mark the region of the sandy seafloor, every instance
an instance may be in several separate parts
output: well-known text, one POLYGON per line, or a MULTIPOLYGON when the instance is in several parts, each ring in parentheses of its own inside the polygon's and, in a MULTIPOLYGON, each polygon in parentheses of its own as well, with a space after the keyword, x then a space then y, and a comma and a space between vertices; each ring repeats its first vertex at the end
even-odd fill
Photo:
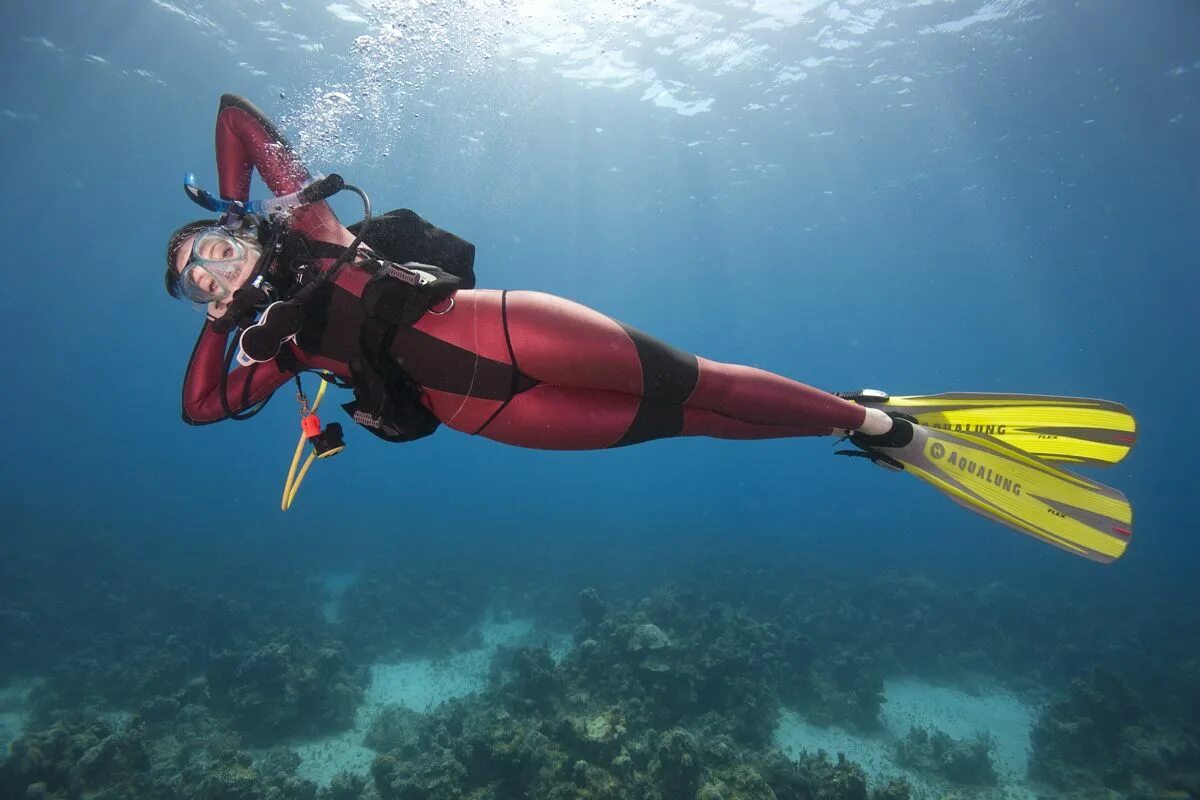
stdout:
POLYGON ((479 627, 485 646, 440 659, 420 659, 395 663, 377 663, 369 667, 371 679, 364 702, 358 710, 353 728, 335 735, 294 745, 302 760, 297 774, 322 786, 328 785, 337 773, 344 770, 366 774, 376 753, 362 745, 363 738, 377 715, 386 705, 401 705, 418 712, 427 712, 447 700, 468 695, 485 687, 492 656, 498 647, 546 642, 556 660, 561 658, 571 647, 569 634, 549 638, 544 635, 534 637, 533 625, 524 619, 502 622, 485 622, 479 627))
POLYGON ((885 700, 880 717, 885 731, 876 737, 868 737, 836 727, 821 727, 810 724, 800 715, 786 710, 775 736, 775 743, 793 758, 801 750, 843 754, 864 768, 871 788, 893 777, 905 778, 913 788, 913 797, 940 798, 953 795, 951 784, 931 779, 928 774, 904 768, 893 760, 893 740, 905 737, 912 727, 936 728, 956 739, 970 739, 982 732, 990 734, 993 744, 992 756, 999 782, 997 787, 975 790, 982 796, 1015 800, 1032 800, 1038 796, 1036 789, 1025 784, 1030 748, 1030 733, 1037 711, 1010 693, 1002 690, 974 693, 900 677, 885 681, 885 700))
POLYGON ((0 753, 6 754, 12 742, 20 736, 24 729, 27 715, 25 710, 28 694, 32 686, 32 681, 24 680, 0 687, 0 753))

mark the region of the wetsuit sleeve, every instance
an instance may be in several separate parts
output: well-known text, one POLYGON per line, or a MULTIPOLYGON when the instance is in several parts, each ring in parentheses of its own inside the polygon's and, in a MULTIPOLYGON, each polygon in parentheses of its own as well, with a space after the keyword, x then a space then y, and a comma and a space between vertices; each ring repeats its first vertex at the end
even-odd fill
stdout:
MULTIPOLYGON (((264 114, 248 101, 236 95, 226 94, 221 97, 217 118, 215 142, 220 194, 225 200, 248 200, 252 169, 257 169, 264 182, 277 197, 300 189, 312 178, 285 137, 264 114)), ((354 237, 338 220, 328 203, 321 202, 298 209, 293 216, 292 228, 306 237, 348 246, 354 237)))
MULTIPOLYGON (((183 419, 187 424, 200 425, 219 421, 226 418, 220 395, 227 337, 211 330, 211 324, 206 321, 195 346, 185 377, 183 388, 183 419)), ((267 397, 292 377, 293 373, 282 368, 275 361, 245 367, 239 366, 229 373, 227 391, 230 409, 236 413, 245 410, 267 397)))

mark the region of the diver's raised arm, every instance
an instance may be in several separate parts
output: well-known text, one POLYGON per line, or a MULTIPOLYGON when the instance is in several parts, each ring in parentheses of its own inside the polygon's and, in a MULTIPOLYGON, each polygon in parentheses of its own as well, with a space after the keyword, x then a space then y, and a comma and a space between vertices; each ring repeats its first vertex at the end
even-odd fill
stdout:
MULTIPOLYGON (((298 191, 311 179, 311 175, 281 132, 259 109, 239 95, 226 94, 221 97, 216 124, 215 143, 220 195, 227 200, 247 201, 252 170, 256 169, 271 191, 278 196, 298 191)), ((355 238, 339 221, 327 202, 320 202, 295 210, 292 226, 296 231, 310 238, 346 246, 355 238)))
MULTIPOLYGON (((188 424, 201 425, 223 420, 228 416, 221 398, 222 378, 226 369, 225 359, 228 335, 214 332, 211 321, 206 321, 197 341, 186 371, 184 380, 182 418, 188 424)), ((236 414, 252 407, 266 398, 293 376, 293 372, 282 368, 276 359, 265 363, 237 367, 228 374, 226 389, 230 410, 236 414)))

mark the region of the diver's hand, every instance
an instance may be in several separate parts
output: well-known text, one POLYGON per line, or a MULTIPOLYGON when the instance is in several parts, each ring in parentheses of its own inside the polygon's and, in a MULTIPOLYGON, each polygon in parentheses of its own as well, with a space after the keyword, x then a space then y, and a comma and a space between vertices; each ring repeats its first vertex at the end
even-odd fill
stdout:
POLYGON ((227 333, 242 324, 248 324, 252 321, 255 309, 265 306, 271 298, 266 291, 258 286, 247 284, 235 291, 231 298, 221 303, 210 304, 208 314, 213 330, 218 333, 227 333))

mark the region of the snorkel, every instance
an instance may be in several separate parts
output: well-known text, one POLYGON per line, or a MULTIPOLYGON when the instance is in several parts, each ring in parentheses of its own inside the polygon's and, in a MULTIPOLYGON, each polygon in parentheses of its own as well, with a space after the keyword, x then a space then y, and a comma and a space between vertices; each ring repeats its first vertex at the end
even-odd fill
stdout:
POLYGON ((340 175, 319 176, 308 183, 301 189, 293 193, 263 200, 245 201, 232 201, 219 198, 197 185, 194 173, 186 173, 184 183, 185 194, 195 203, 208 210, 222 215, 221 224, 232 231, 240 229, 243 221, 247 216, 268 219, 289 215, 298 208, 324 200, 345 188, 361 193, 357 188, 345 184, 340 175))

